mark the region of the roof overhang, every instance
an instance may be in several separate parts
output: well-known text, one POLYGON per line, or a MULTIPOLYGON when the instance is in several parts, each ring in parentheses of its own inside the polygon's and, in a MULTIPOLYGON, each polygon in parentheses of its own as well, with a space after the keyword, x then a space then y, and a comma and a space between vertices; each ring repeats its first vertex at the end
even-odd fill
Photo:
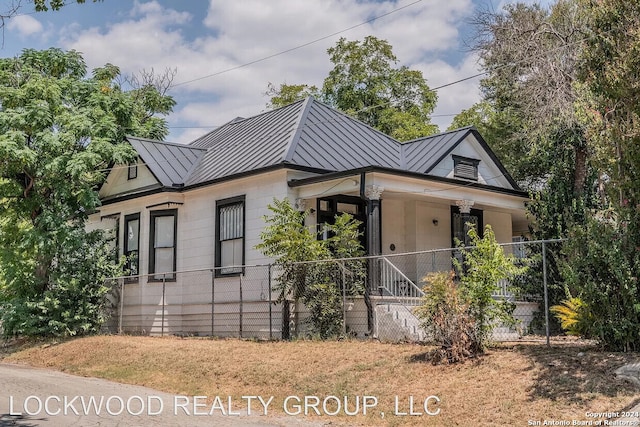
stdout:
POLYGON ((448 184, 463 187, 476 189, 529 199, 529 194, 525 191, 517 189, 511 189, 492 186, 471 181, 467 181, 412 172, 376 166, 367 167, 344 171, 328 173, 312 177, 300 179, 293 179, 288 182, 289 187, 299 187, 312 184, 324 182, 346 177, 355 176, 368 173, 379 173, 422 180, 429 182, 448 184))

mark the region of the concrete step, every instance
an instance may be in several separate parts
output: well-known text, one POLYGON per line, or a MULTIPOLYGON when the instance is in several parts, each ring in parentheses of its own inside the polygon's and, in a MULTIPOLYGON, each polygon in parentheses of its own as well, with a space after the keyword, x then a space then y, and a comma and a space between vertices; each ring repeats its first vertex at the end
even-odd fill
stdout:
POLYGON ((410 309, 400 304, 387 303, 377 305, 375 309, 376 321, 377 338, 382 341, 389 342, 397 342, 406 341, 417 342, 426 340, 426 333, 420 326, 420 322, 410 309))

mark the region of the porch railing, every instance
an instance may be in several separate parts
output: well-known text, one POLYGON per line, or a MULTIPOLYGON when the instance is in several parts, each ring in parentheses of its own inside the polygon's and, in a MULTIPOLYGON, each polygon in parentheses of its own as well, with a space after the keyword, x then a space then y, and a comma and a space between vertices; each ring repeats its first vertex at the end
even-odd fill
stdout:
POLYGON ((401 270, 385 257, 379 258, 380 268, 380 279, 379 288, 382 295, 391 297, 401 304, 408 307, 416 306, 420 304, 420 298, 424 296, 424 292, 405 274, 401 270))

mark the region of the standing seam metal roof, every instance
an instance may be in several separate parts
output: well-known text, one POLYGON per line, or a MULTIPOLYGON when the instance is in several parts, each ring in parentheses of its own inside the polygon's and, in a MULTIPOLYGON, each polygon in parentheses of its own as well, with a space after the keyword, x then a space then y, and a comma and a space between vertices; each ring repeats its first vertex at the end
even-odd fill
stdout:
POLYGON ((128 136, 127 139, 143 160, 145 164, 162 185, 168 187, 184 183, 189 174, 194 168, 206 152, 204 149, 178 144, 174 144, 141 138, 128 136))
MULTIPOLYGON (((281 164, 287 164, 332 172, 346 171, 371 166, 428 174, 433 167, 471 132, 478 133, 472 126, 402 143, 351 117, 309 97, 278 109, 268 111, 246 119, 237 118, 186 145, 172 144, 136 138, 128 138, 145 162, 158 165, 150 168, 163 185, 182 184, 187 186, 200 184, 281 164)), ((483 143, 486 150, 491 149, 483 143)))

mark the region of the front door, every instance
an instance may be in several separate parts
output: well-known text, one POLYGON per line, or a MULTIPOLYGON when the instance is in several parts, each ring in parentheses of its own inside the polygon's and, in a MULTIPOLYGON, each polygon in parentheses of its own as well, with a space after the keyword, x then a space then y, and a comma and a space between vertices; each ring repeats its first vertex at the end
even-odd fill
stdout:
MULTIPOLYGON (((465 235, 465 226, 463 216, 457 206, 451 206, 451 231, 452 247, 457 247, 461 243, 465 245, 469 244, 468 236, 465 235)), ((482 237, 483 225, 483 214, 482 210, 475 209, 471 209, 467 222, 472 224, 479 236, 482 237)))
MULTIPOLYGON (((451 231, 452 247, 454 248, 461 245, 466 246, 470 245, 469 239, 464 230, 469 230, 469 228, 465 227, 465 218, 457 206, 451 206, 451 231)), ((466 222, 471 224, 481 238, 482 237, 483 227, 483 211, 476 209, 471 209, 466 221, 466 222)), ((462 252, 458 250, 453 250, 453 256, 461 266, 463 264, 464 258, 462 252)), ((453 269, 457 271, 455 264, 453 269)))

